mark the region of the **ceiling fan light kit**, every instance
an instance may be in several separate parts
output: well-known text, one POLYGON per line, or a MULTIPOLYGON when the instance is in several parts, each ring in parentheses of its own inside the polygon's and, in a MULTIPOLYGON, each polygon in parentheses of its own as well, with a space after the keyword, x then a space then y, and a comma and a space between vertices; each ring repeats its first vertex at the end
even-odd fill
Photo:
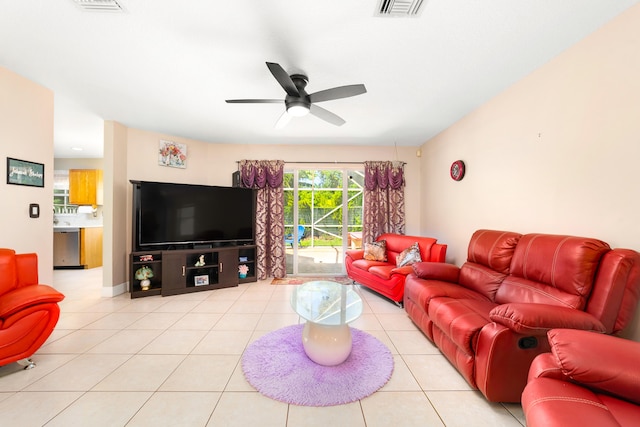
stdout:
POLYGON ((288 122, 290 117, 301 117, 310 113, 315 116, 333 125, 340 126, 346 122, 343 119, 335 114, 325 109, 315 105, 315 103, 355 96, 366 93, 366 89, 364 85, 360 84, 336 87, 309 94, 306 92, 305 88, 309 80, 306 75, 298 74, 288 75, 286 71, 277 63, 266 62, 266 64, 272 74, 286 93, 284 100, 270 99, 244 99, 226 100, 227 103, 280 103, 284 102, 286 110, 276 124, 277 129, 284 127, 288 122))

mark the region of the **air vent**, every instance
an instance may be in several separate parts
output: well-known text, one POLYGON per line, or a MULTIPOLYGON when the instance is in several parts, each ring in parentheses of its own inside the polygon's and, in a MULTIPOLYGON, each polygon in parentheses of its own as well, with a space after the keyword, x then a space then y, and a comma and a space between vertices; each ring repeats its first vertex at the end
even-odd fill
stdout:
POLYGON ((386 16, 405 17, 416 16, 421 12, 423 4, 426 3, 426 0, 381 0, 376 14, 378 16, 386 16))
POLYGON ((123 10, 122 6, 115 0, 73 0, 80 8, 87 11, 104 12, 122 12, 123 10))

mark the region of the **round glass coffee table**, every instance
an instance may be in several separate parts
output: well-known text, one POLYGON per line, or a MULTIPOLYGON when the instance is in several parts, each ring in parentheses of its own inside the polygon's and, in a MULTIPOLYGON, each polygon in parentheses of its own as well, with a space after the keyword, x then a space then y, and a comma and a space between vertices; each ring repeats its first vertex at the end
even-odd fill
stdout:
POLYGON ((330 281, 312 281, 296 287, 291 298, 291 304, 296 313, 306 320, 302 335, 303 347, 308 357, 316 363, 327 366, 337 365, 345 361, 351 352, 352 344, 351 331, 348 324, 358 318, 362 312, 362 300, 353 285, 344 285, 330 281))

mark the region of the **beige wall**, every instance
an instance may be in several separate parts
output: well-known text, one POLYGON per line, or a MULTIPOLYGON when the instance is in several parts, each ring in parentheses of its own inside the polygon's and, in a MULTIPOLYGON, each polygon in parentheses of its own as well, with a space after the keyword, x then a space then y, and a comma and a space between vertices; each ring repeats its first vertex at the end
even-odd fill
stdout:
MULTIPOLYGON (((361 162, 365 160, 397 160, 406 162, 406 198, 407 234, 416 234, 420 232, 419 200, 420 196, 420 159, 416 157, 416 147, 375 147, 335 146, 293 145, 257 145, 213 144, 134 129, 128 129, 128 179, 137 180, 230 186, 232 173, 237 170, 237 161, 244 159, 279 159, 291 162, 300 161, 316 161, 320 163, 345 162, 361 162), (172 168, 158 165, 158 146, 161 139, 187 144, 187 169, 172 168)), ((131 185, 128 196, 129 205, 126 211, 130 213, 131 185)), ((130 234, 130 220, 126 231, 130 234)), ((314 165, 303 165, 308 168, 314 165)))
POLYGON ((11 248, 20 253, 37 252, 39 260, 39 278, 41 283, 52 283, 53 272, 53 92, 26 79, 0 66, 0 162, 2 206, 0 210, 0 247, 11 248), (6 175, 7 157, 45 164, 45 188, 6 184, 6 175), (32 202, 40 205, 40 218, 29 218, 29 206, 32 202))
MULTIPOLYGON (((640 7, 635 6, 605 26, 423 145, 421 225, 422 233, 434 235, 449 244, 448 259, 459 265, 465 260, 468 241, 473 231, 480 228, 506 229, 523 233, 542 232, 582 235, 603 239, 615 247, 627 247, 640 251, 640 180, 637 174, 637 163, 640 157, 640 7), (449 167, 457 158, 465 161, 468 173, 460 183, 449 178, 449 167)), ((640 341, 640 321, 637 317, 629 334, 640 341)))
POLYGON ((127 127, 112 121, 106 121, 104 125, 104 206, 103 210, 104 216, 103 224, 104 230, 103 253, 103 265, 112 267, 103 269, 103 282, 102 295, 107 297, 117 295, 127 291, 128 275, 128 259, 130 236, 127 226, 131 216, 128 200, 128 190, 130 186, 127 175, 127 127))

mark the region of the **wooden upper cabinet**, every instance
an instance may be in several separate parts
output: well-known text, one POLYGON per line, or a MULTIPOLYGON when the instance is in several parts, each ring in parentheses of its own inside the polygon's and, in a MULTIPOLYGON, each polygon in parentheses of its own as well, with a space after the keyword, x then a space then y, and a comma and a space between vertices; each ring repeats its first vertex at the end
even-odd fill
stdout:
POLYGON ((103 204, 103 171, 99 169, 71 169, 69 172, 69 203, 76 205, 88 205, 95 206, 103 204))

